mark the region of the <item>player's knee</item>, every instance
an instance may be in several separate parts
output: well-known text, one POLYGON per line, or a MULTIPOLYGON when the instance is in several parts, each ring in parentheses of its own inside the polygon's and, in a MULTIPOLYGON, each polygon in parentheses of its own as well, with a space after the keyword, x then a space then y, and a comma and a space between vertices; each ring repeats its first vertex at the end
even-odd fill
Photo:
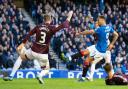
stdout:
POLYGON ((87 50, 82 50, 84 51, 80 51, 80 52, 82 56, 89 55, 89 51, 87 50))
POLYGON ((20 55, 21 59, 23 60, 27 60, 26 56, 24 55, 20 55))
POLYGON ((91 65, 90 64, 90 62, 88 61, 84 61, 83 67, 91 65))
POLYGON ((49 63, 47 63, 44 68, 46 70, 50 70, 50 66, 49 63))
POLYGON ((44 68, 45 71, 46 69, 49 73, 50 67, 46 67, 47 68, 44 68))
POLYGON ((94 61, 92 61, 91 64, 98 64, 94 61))
POLYGON ((104 67, 104 68, 106 72, 110 72, 112 68, 112 65, 110 63, 106 63, 104 67))
POLYGON ((94 59, 98 60, 102 60, 103 58, 100 54, 96 54, 94 57, 94 59))

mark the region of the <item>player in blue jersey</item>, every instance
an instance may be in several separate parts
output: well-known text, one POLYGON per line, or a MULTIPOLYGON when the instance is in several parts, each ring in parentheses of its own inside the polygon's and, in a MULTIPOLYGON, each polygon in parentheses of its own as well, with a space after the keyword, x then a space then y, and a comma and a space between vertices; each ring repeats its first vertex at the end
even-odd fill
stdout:
POLYGON ((94 60, 87 58, 87 60, 85 60, 83 68, 83 72, 82 77, 84 77, 87 73, 88 67, 89 69, 89 64, 92 62, 97 62, 103 59, 104 57, 105 61, 106 65, 107 63, 107 67, 105 64, 105 69, 108 74, 109 74, 109 78, 111 78, 113 74, 112 70, 108 72, 107 69, 108 66, 111 66, 111 63, 110 56, 107 55, 110 55, 110 52, 107 52, 107 50, 111 50, 113 48, 114 44, 116 41, 118 37, 118 33, 112 29, 112 27, 106 25, 106 21, 104 16, 99 16, 98 19, 99 28, 98 28, 95 30, 85 30, 84 32, 76 33, 76 35, 83 35, 96 34, 98 38, 97 42, 96 44, 91 46, 84 50, 80 51, 80 53, 78 53, 72 56, 72 58, 78 57, 81 56, 85 56, 89 55, 94 58, 94 60), (113 39, 111 43, 110 43, 108 47, 108 42, 109 34, 112 33, 113 35, 113 39))

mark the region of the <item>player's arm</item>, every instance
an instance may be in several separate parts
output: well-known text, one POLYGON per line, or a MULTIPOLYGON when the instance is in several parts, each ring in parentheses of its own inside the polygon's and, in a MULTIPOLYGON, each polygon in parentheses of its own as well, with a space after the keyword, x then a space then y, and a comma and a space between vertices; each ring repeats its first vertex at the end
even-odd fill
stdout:
POLYGON ((36 27, 28 33, 22 42, 17 48, 17 51, 20 51, 24 46, 30 37, 31 36, 36 33, 36 31, 37 27, 36 27))
POLYGON ((73 14, 73 11, 70 11, 67 16, 68 16, 66 20, 70 22, 71 18, 73 14))
POLYGON ((118 34, 115 30, 113 33, 113 39, 108 48, 108 50, 111 50, 113 47, 115 43, 118 38, 119 35, 118 34))
POLYGON ((99 25, 98 26, 98 21, 95 22, 95 27, 96 27, 95 31, 94 29, 90 30, 86 30, 75 34, 77 35, 75 36, 79 35, 77 36, 82 35, 91 35, 89 34, 94 35, 92 34, 96 35, 93 33, 95 33, 96 28, 97 29, 98 29, 99 25))
POLYGON ((68 28, 69 27, 69 23, 73 14, 73 11, 70 11, 67 16, 67 17, 66 21, 65 21, 54 29, 53 28, 54 33, 64 28, 68 28))
POLYGON ((91 35, 95 33, 95 31, 93 30, 86 30, 78 33, 76 33, 76 36, 83 35, 91 35))
POLYGON ((113 46, 114 44, 118 38, 118 34, 115 30, 113 34, 113 39, 111 43, 113 46))

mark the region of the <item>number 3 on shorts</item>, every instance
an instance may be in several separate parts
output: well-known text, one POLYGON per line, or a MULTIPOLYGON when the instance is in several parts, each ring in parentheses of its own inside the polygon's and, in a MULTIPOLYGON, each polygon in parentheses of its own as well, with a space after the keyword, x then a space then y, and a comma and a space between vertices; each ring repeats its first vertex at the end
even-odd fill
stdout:
POLYGON ((46 42, 45 41, 46 33, 42 31, 41 34, 39 42, 42 44, 46 42))

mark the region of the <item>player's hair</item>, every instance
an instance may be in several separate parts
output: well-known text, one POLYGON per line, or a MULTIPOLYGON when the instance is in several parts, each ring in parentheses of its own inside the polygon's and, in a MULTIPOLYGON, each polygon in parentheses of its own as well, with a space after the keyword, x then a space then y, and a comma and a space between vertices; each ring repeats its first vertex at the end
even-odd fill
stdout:
POLYGON ((100 15, 99 18, 106 20, 106 18, 102 15, 100 15))
POLYGON ((44 21, 48 21, 51 20, 51 15, 47 14, 44 14, 43 18, 44 16, 44 21))
POLYGON ((97 21, 94 23, 97 24, 99 22, 97 21))

